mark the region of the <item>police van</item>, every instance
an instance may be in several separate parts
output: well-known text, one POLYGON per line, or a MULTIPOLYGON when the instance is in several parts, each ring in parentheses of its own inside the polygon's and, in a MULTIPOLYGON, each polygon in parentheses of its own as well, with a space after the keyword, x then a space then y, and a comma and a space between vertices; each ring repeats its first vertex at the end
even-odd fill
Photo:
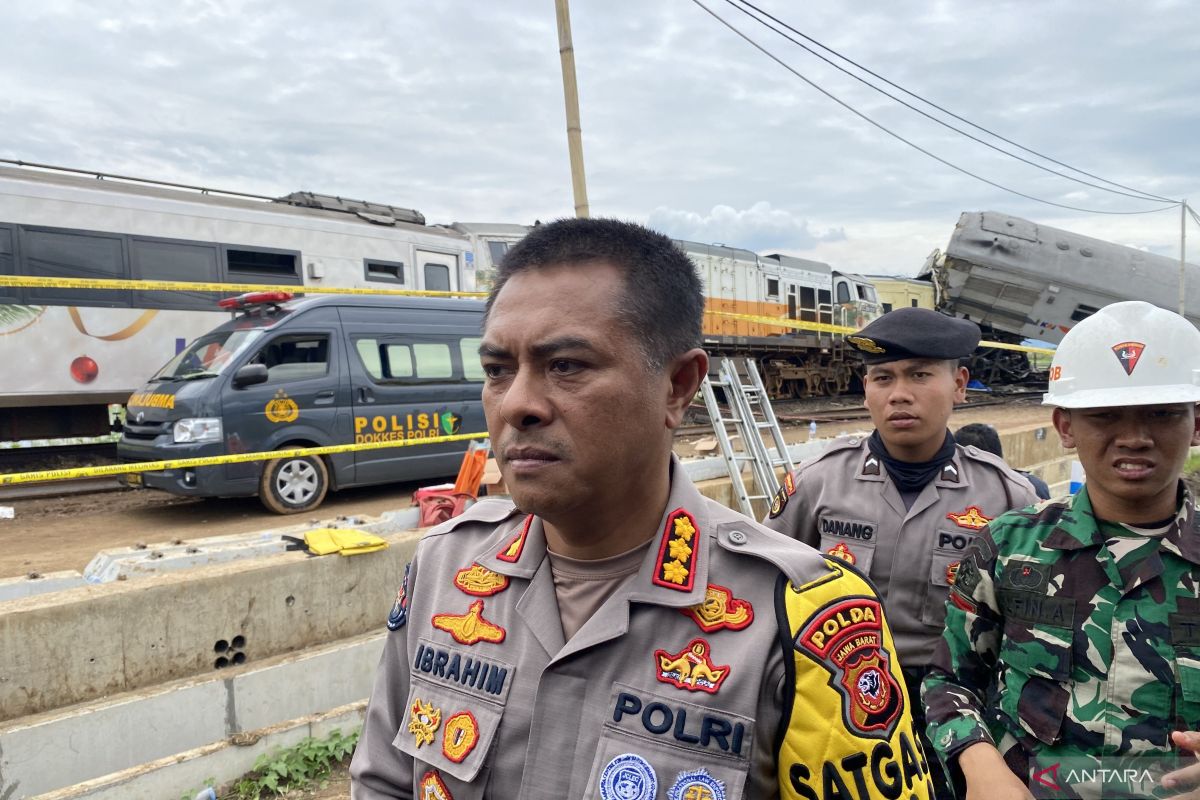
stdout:
POLYGON ((285 292, 258 292, 219 301, 237 316, 190 343, 129 398, 118 454, 122 462, 155 461, 344 444, 423 441, 417 446, 360 450, 323 456, 293 456, 261 461, 133 473, 126 482, 190 496, 207 497, 259 496, 267 508, 283 515, 317 508, 329 490, 455 475, 468 442, 437 443, 438 438, 486 429, 481 400, 483 372, 478 359, 483 302, 457 299, 318 296, 295 299, 285 292))

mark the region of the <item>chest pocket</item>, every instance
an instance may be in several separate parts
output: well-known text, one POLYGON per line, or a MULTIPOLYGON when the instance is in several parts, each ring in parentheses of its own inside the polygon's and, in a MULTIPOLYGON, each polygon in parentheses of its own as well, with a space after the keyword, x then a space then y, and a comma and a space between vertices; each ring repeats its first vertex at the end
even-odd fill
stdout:
POLYGON ((1171 640, 1175 655, 1175 673, 1178 695, 1176 715, 1188 720, 1193 720, 1200 716, 1200 613, 1190 612, 1169 613, 1169 625, 1171 640))
POLYGON ((930 569, 926 598, 922 607, 921 621, 927 625, 943 627, 945 619, 945 608, 951 586, 959 563, 976 534, 962 531, 938 530, 935 535, 930 564, 930 569))
POLYGON ((1000 656, 1004 668, 1002 674, 1001 711, 1039 741, 1049 744, 1058 742, 1069 701, 1073 662, 1074 598, 1048 596, 1043 593, 1000 588, 998 598, 1006 620, 1000 656))
POLYGON ((856 568, 859 572, 869 575, 876 548, 878 528, 877 523, 864 520, 821 515, 818 520, 818 531, 820 535, 820 549, 823 553, 843 559, 856 568))
POLYGON ((754 720, 712 707, 699 705, 675 697, 651 694, 624 684, 615 683, 611 699, 612 715, 607 719, 596 752, 584 797, 588 800, 612 800, 621 798, 696 797, 724 797, 728 800, 739 800, 743 797, 750 766, 754 720), (716 790, 714 781, 724 785, 724 795, 716 790))
MULTIPOLYGON (((415 774, 417 781, 434 780, 441 782, 444 791, 457 800, 483 797, 487 774, 486 764, 500 725, 513 671, 511 665, 452 649, 421 639, 419 645, 402 723, 392 745, 416 760, 415 774)), ((419 796, 424 797, 423 788, 418 785, 419 796)))

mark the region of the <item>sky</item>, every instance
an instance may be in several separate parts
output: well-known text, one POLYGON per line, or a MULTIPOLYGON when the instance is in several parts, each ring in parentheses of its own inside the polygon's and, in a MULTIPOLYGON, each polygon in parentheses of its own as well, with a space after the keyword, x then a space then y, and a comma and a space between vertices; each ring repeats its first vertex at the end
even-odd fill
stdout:
MULTIPOLYGON (((430 222, 530 222, 574 214, 553 1, 469 2, 264 0, 24 0, 6 6, 0 69, 0 157, 279 196, 300 189, 420 209, 430 222)), ((946 246, 960 213, 989 209, 1177 258, 1180 250, 1179 209, 1130 216, 1086 213, 1036 203, 970 178, 899 142, 830 100, 730 31, 697 3, 702 2, 820 87, 938 156, 999 184, 1064 205, 1108 211, 1141 211, 1163 205, 1080 185, 1007 158, 926 120, 828 66, 746 17, 728 0, 576 0, 571 7, 587 185, 592 215, 638 219, 675 237, 823 260, 840 269, 871 274, 915 275, 932 249, 946 246)), ((1200 94, 1195 77, 1200 53, 1200 18, 1186 2, 885 0, 855 2, 755 0, 760 8, 874 71, 973 122, 1094 175, 1167 198, 1200 198, 1200 94)), ((1200 229, 1190 223, 1191 261, 1200 264, 1200 229)))

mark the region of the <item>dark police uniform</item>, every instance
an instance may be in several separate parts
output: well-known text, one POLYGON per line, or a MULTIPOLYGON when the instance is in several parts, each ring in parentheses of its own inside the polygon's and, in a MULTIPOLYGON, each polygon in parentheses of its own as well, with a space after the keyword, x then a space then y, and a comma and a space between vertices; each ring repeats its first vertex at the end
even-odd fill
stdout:
MULTIPOLYGON (((920 682, 929 668, 944 625, 946 602, 960 559, 986 524, 1004 512, 1032 504, 1037 498, 1030 484, 995 456, 973 447, 954 446, 953 455, 907 505, 881 458, 869 449, 867 436, 840 437, 821 454, 802 463, 786 480, 765 524, 829 554, 847 560, 873 581, 885 603, 911 695, 918 699, 920 682)), ((845 340, 859 350, 868 365, 913 358, 956 359, 969 355, 979 341, 978 326, 925 309, 905 308, 890 312, 845 340)), ((918 706, 916 717, 924 718, 918 706)))
POLYGON ((909 701, 880 603, 868 583, 852 571, 701 496, 676 463, 666 512, 641 566, 569 640, 564 641, 542 523, 502 500, 487 500, 421 538, 398 602, 351 773, 355 800, 390 798, 672 800, 756 798, 927 798, 932 757, 923 750, 911 724, 909 701))

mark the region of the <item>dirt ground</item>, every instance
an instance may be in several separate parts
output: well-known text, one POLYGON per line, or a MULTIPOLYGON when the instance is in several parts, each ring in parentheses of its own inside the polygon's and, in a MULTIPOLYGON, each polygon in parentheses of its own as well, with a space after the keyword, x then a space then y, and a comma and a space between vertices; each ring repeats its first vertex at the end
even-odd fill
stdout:
MULTIPOLYGON (((282 516, 267 512, 256 498, 208 499, 179 498, 157 490, 122 490, 76 496, 0 501, 15 510, 14 519, 0 519, 0 578, 72 569, 81 571, 98 551, 109 548, 158 543, 275 528, 346 515, 374 515, 411 506, 411 493, 419 484, 408 483, 348 490, 330 495, 318 511, 308 515, 282 516)), ((955 411, 949 424, 952 430, 970 422, 988 422, 1000 429, 1042 423, 1049 425, 1050 410, 1031 399, 999 405, 963 406, 955 411)), ((844 432, 870 430, 870 419, 818 423, 818 438, 832 437, 844 432)), ((676 449, 683 456, 695 455, 694 444, 712 433, 680 437, 676 449)), ((807 441, 809 434, 806 422, 784 427, 788 442, 807 441)), ((806 403, 776 403, 777 414, 803 417, 806 403)), ((845 408, 850 411, 861 409, 861 400, 846 399, 845 408)))

